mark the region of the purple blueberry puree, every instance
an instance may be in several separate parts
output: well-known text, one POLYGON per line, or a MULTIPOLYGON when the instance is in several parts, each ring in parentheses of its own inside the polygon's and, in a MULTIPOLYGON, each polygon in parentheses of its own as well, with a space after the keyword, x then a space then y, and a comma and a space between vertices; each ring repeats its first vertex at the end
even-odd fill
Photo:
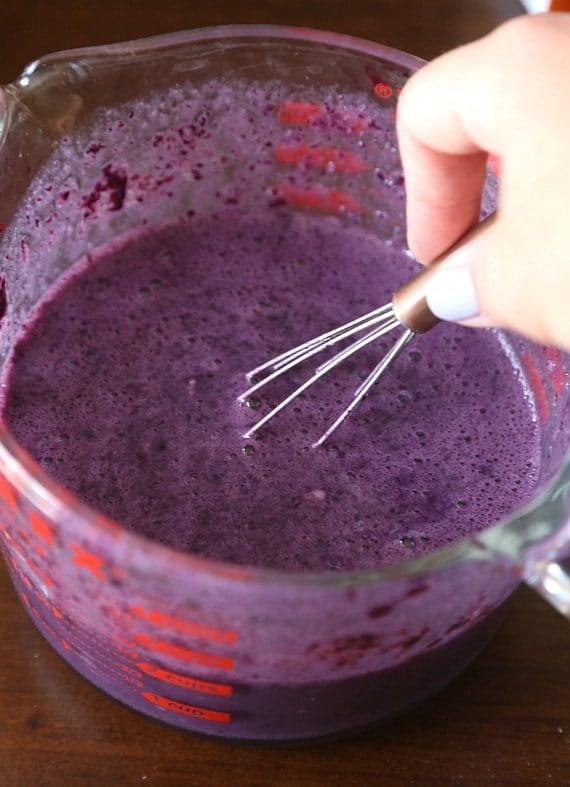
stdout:
POLYGON ((443 325, 415 341, 356 412, 322 449, 310 446, 338 414, 359 383, 391 345, 391 337, 363 352, 318 383, 249 442, 241 434, 311 372, 311 366, 286 375, 240 407, 236 398, 247 386, 245 372, 278 352, 390 300, 393 290, 414 272, 415 262, 365 229, 347 226, 337 219, 274 208, 251 213, 233 210, 166 223, 116 240, 74 266, 42 300, 23 329, 4 373, 3 417, 17 439, 47 471, 86 502, 131 530, 178 549, 235 563, 295 571, 340 571, 392 564, 428 552, 496 522, 528 499, 537 478, 540 435, 532 397, 503 335, 443 325))
MULTIPOLYGON (((392 565, 429 552, 490 525, 529 499, 540 475, 541 419, 516 351, 503 334, 442 325, 417 338, 356 412, 322 449, 310 446, 331 423, 395 337, 367 349, 327 376, 249 441, 240 436, 315 368, 297 369, 239 407, 246 371, 291 346, 389 301, 394 290, 418 269, 403 248, 405 197, 394 127, 398 81, 390 67, 385 75, 367 70, 355 93, 340 93, 330 67, 326 86, 308 84, 299 65, 302 84, 289 84, 289 53, 283 82, 242 82, 238 72, 201 84, 198 75, 142 98, 98 111, 58 144, 14 223, 2 235, 7 297, 1 297, 0 351, 9 354, 0 378, 1 414, 16 437, 53 477, 126 528, 180 550, 247 565, 333 575, 272 578, 249 571, 204 570, 159 551, 169 566, 156 569, 157 551, 133 548, 114 554, 104 529, 84 540, 81 519, 64 528, 41 568, 56 580, 45 605, 43 583, 34 594, 16 572, 14 580, 45 636, 75 668, 114 697, 159 719, 202 733, 248 740, 297 740, 338 735, 391 717, 438 690, 464 668, 494 632, 517 578, 500 558, 462 561, 424 573, 370 581, 375 572, 347 580, 337 572, 392 565), (104 558, 105 582, 76 560, 78 546, 104 558), (233 632, 232 644, 200 636, 202 626, 233 632), (388 99, 370 88, 393 76, 395 93, 388 99)), ((324 52, 311 61, 319 74, 330 55, 324 52)), ((482 204, 485 214, 492 206, 492 187, 482 204)))

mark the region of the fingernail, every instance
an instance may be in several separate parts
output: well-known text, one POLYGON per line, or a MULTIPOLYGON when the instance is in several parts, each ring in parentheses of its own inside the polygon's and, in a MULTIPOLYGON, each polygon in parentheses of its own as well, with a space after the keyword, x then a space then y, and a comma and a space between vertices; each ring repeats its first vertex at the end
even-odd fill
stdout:
POLYGON ((426 290, 426 300, 429 308, 433 314, 441 320, 452 321, 463 321, 479 315, 479 308, 470 268, 444 264, 440 270, 436 273, 428 284, 426 290))

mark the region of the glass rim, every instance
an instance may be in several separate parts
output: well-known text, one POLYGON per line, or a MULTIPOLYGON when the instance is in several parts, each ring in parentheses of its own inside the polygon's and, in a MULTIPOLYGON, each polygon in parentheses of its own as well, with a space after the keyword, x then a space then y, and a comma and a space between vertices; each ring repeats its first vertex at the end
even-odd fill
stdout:
POLYGON ((81 62, 92 58, 98 62, 120 58, 131 60, 150 53, 160 54, 166 50, 171 50, 188 45, 208 41, 228 41, 241 39, 263 43, 269 39, 327 45, 334 49, 338 49, 388 60, 403 68, 416 70, 427 63, 424 59, 393 47, 343 33, 322 30, 317 28, 270 24, 228 24, 189 29, 103 45, 67 49, 45 54, 23 67, 21 74, 11 84, 28 77, 41 67, 47 67, 63 62, 71 64, 75 61, 81 62))

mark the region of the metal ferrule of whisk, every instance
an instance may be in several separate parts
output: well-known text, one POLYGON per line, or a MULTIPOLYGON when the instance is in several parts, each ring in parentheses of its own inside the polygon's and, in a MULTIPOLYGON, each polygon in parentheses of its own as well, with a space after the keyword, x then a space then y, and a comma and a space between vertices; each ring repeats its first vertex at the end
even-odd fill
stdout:
POLYGON ((424 333, 438 324, 439 320, 430 310, 426 298, 427 285, 439 267, 451 254, 490 224, 495 214, 491 215, 474 227, 446 252, 422 270, 394 294, 391 302, 291 349, 255 368, 247 374, 247 379, 253 383, 238 399, 239 404, 245 404, 253 394, 273 380, 325 349, 354 336, 355 340, 316 368, 312 375, 263 417, 242 436, 247 439, 251 437, 273 418, 319 379, 348 358, 366 346, 398 328, 403 329, 403 333, 356 390, 348 405, 326 431, 312 446, 317 447, 323 444, 353 412, 367 395, 370 390, 396 359, 417 333, 424 333))

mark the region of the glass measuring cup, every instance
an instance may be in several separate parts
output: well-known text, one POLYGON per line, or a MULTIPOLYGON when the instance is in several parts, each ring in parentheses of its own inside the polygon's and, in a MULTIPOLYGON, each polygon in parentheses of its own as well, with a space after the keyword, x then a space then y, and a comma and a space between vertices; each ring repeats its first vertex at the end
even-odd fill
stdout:
MULTIPOLYGON (((544 433, 541 493, 529 508, 469 540, 389 569, 334 575, 296 575, 228 565, 175 552, 137 536, 85 507, 46 475, 1 428, 0 433, 0 535, 7 564, 22 602, 52 646, 86 678, 131 707, 179 727, 215 736, 255 741, 306 740, 353 732, 404 711, 448 682, 473 658, 496 629, 505 601, 522 579, 536 588, 565 614, 570 615, 570 582, 562 561, 570 554, 569 498, 569 358, 514 338, 511 343, 534 389, 544 433)), ((338 216, 350 224, 362 224, 396 245, 403 245, 403 187, 392 123, 380 149, 369 150, 370 119, 380 111, 384 119, 393 117, 398 91, 420 61, 377 45, 331 34, 270 27, 239 27, 189 32, 140 42, 50 56, 37 61, 0 93, 0 210, 3 289, 0 351, 4 359, 20 324, 49 285, 76 260, 116 235, 192 211, 205 214, 231 204, 254 208, 275 205, 338 216), (220 85, 239 82, 244 97, 250 89, 267 91, 265 149, 233 136, 248 105, 220 102, 220 85), (214 114, 225 133, 213 137, 207 120, 214 114), (382 178, 369 165, 372 156, 380 161, 382 178), (188 94, 199 110, 188 117, 188 94)))

